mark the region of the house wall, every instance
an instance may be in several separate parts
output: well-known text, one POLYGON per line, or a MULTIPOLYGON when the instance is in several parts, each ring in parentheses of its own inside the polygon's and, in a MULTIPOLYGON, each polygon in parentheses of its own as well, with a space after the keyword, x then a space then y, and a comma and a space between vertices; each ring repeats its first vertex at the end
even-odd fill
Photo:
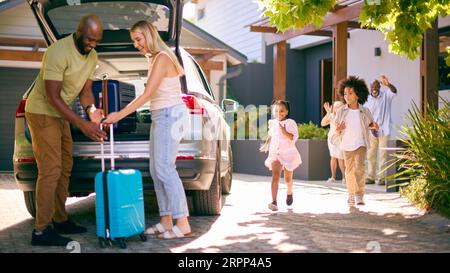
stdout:
MULTIPOLYGON (((230 98, 235 99, 243 106, 253 105, 257 106, 262 105, 270 105, 273 97, 273 62, 272 58, 267 58, 267 62, 265 64, 257 63, 248 63, 243 69, 240 75, 236 77, 228 79, 227 97, 230 98)), ((272 47, 267 49, 268 56, 272 51, 272 47)))
POLYGON ((0 13, 0 37, 4 36, 11 37, 18 37, 40 39, 44 39, 40 29, 37 24, 32 12, 28 4, 24 2, 23 4, 18 5, 0 13))
POLYGON ((14 149, 15 119, 15 113, 20 101, 22 97, 38 74, 39 70, 37 69, 9 68, 0 67, 0 97, 2 98, 0 101, 0 129, 2 133, 0 136, 0 171, 13 171, 13 163, 12 161, 14 149))
POLYGON ((320 61, 323 59, 328 59, 332 57, 332 46, 331 42, 326 44, 320 45, 313 47, 301 50, 305 57, 304 69, 305 73, 305 121, 307 122, 311 121, 316 124, 320 126, 321 116, 321 90, 320 67, 320 61))
POLYGON ((258 20, 261 13, 258 9, 257 1, 249 0, 209 0, 198 2, 197 9, 204 9, 204 17, 197 20, 196 24, 214 36, 223 41, 230 46, 245 54, 248 58, 249 62, 255 61, 260 62, 264 62, 264 47, 263 34, 251 32, 248 25, 258 20))
MULTIPOLYGON (((225 53, 212 58, 211 61, 222 62, 223 64, 223 69, 221 70, 212 70, 210 71, 209 80, 210 85, 213 92, 214 93, 215 101, 220 104, 220 88, 219 83, 222 76, 226 75, 227 71, 227 61, 225 53)), ((224 93, 226 93, 226 80, 225 82, 224 93)))
POLYGON ((419 58, 413 61, 395 54, 388 52, 388 41, 385 41, 383 34, 377 31, 367 30, 358 30, 351 32, 348 42, 348 67, 347 71, 348 75, 355 75, 364 79, 368 86, 374 79, 378 79, 381 74, 386 75, 392 84, 396 86, 398 90, 398 96, 393 100, 392 109, 393 134, 391 134, 391 138, 399 136, 397 129, 404 124, 403 118, 406 116, 408 110, 413 102, 420 105, 420 65, 419 58), (377 46, 381 48, 381 57, 374 56, 374 50, 377 46))
MULTIPOLYGON (((288 49, 286 56, 286 99, 290 104, 290 117, 294 119, 298 123, 307 121, 307 115, 306 98, 307 100, 306 77, 305 73, 306 71, 305 63, 306 57, 304 52, 296 50, 288 49)), ((273 55, 269 57, 273 59, 273 55)))
MULTIPOLYGON (((296 50, 288 49, 286 60, 286 98, 290 103, 291 107, 290 116, 299 123, 312 121, 320 125, 320 60, 326 58, 331 58, 331 44, 325 44, 303 50, 296 50)), ((230 95, 235 96, 242 105, 270 105, 273 98, 273 45, 266 48, 266 64, 253 63, 249 63, 238 77, 228 80, 230 95)))

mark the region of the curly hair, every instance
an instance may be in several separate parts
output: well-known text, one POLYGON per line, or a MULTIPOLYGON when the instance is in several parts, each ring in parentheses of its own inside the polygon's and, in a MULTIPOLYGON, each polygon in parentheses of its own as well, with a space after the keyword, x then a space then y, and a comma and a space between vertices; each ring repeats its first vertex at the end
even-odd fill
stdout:
POLYGON ((339 82, 339 93, 343 98, 344 96, 344 92, 345 88, 353 88, 358 98, 358 103, 360 104, 364 104, 367 100, 369 93, 368 87, 367 86, 364 80, 359 78, 356 76, 350 76, 346 79, 344 79, 339 82))

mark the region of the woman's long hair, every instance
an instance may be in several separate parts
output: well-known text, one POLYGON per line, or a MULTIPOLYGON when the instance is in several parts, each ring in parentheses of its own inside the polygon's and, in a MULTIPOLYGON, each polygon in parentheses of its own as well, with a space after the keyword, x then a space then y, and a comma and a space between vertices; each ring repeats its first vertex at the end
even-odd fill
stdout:
POLYGON ((142 34, 146 40, 147 46, 149 50, 152 57, 161 51, 163 51, 167 53, 175 64, 177 71, 180 75, 184 75, 184 70, 180 63, 179 63, 178 59, 171 49, 169 48, 161 38, 156 27, 149 22, 144 20, 136 22, 131 28, 129 32, 138 32, 142 34))

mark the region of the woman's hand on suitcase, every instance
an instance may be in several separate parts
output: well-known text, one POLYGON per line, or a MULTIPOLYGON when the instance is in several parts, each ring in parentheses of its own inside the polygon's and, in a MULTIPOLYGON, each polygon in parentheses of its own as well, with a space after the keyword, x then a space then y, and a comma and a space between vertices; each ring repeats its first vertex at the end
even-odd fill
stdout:
POLYGON ((107 117, 103 122, 103 123, 107 124, 107 125, 116 123, 120 120, 122 119, 120 112, 110 112, 107 117))
POLYGON ((103 142, 106 137, 107 137, 106 133, 99 128, 98 125, 93 122, 89 121, 85 121, 80 128, 84 135, 85 135, 91 139, 98 142, 103 142))

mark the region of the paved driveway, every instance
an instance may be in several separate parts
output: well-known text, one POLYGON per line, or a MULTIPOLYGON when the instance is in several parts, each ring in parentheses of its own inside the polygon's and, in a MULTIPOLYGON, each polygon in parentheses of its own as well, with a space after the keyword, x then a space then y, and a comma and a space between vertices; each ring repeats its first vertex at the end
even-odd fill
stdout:
MULTIPOLYGON (((87 234, 70 236, 75 240, 74 247, 67 249, 63 247, 31 247, 30 240, 34 221, 29 215, 24 205, 22 192, 15 185, 12 175, 0 174, 0 252, 72 252, 76 246, 82 252, 248 252, 378 252, 450 252, 450 221, 435 214, 425 214, 411 205, 397 193, 384 193, 384 187, 371 185, 367 188, 366 205, 350 211, 346 204, 346 192, 343 186, 337 183, 332 185, 321 182, 294 181, 294 204, 292 210, 288 210, 284 203, 286 192, 285 185, 281 184, 279 195, 280 212, 275 213, 268 211, 267 205, 270 200, 270 177, 234 174, 232 193, 226 197, 224 208, 220 216, 203 217, 195 216, 190 218, 195 237, 167 241, 152 237, 146 242, 140 242, 138 238, 128 239, 128 249, 122 250, 117 247, 101 249, 95 235, 95 196, 80 198, 68 198, 68 210, 74 220, 86 226, 88 230, 87 234)), ((158 220, 155 197, 151 194, 145 194, 147 225, 158 220)))

